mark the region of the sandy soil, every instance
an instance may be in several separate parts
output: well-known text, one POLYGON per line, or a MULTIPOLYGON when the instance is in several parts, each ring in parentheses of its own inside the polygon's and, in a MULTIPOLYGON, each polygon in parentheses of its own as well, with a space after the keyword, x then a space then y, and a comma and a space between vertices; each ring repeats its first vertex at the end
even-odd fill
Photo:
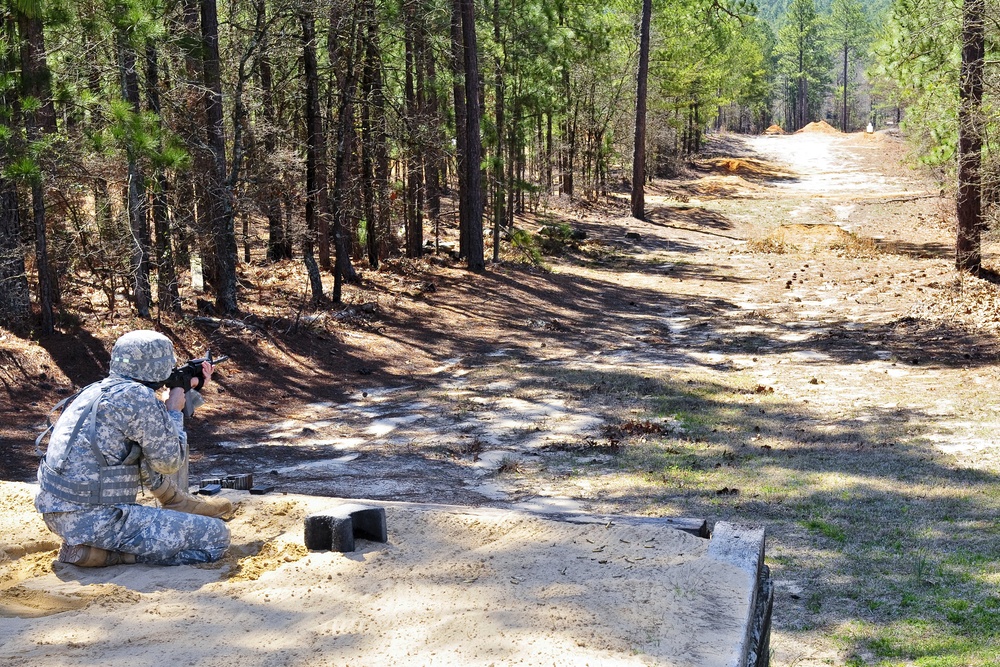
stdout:
POLYGON ((0 552, 17 557, 0 571, 0 664, 14 665, 150 664, 169 646, 170 664, 198 664, 223 653, 246 665, 478 665, 495 664, 566 665, 728 665, 748 611, 739 598, 747 589, 746 572, 710 556, 707 540, 661 526, 553 521, 511 512, 427 509, 391 505, 387 508, 388 544, 359 540, 353 553, 307 552, 303 545, 302 518, 337 506, 335 499, 277 494, 257 497, 227 491, 241 506, 230 524, 235 542, 224 561, 207 566, 167 568, 137 565, 88 570, 53 562, 55 544, 30 506, 31 488, 1 481, 4 536, 0 552))
MULTIPOLYGON (((654 395, 689 382, 739 386, 768 413, 763 430, 833 447, 879 447, 908 418, 960 466, 995 467, 996 445, 981 433, 997 422, 996 414, 966 414, 976 392, 995 385, 996 336, 984 313, 960 307, 952 264, 950 203, 929 183, 899 165, 905 151, 893 137, 806 133, 783 136, 714 138, 710 148, 725 164, 708 155, 688 178, 657 182, 649 193, 647 222, 629 219, 626 192, 598 205, 554 201, 533 222, 565 218, 589 238, 543 270, 509 262, 472 277, 450 261, 394 265, 346 294, 354 309, 302 316, 300 304, 289 302, 287 315, 171 330, 179 338, 205 341, 233 356, 207 406, 192 425, 192 478, 247 472, 295 498, 278 520, 272 502, 233 521, 249 557, 274 563, 257 581, 239 582, 215 569, 112 574, 107 589, 75 586, 71 599, 102 590, 114 621, 86 626, 74 641, 88 657, 111 649, 99 635, 126 617, 155 634, 159 614, 178 620, 196 606, 208 639, 274 653, 274 664, 304 664, 308 655, 288 646, 278 627, 286 624, 315 646, 329 647, 343 626, 345 657, 384 645, 361 633, 385 613, 375 595, 363 614, 316 626, 317 614, 345 606, 337 591, 303 593, 294 568, 309 565, 307 582, 332 567, 358 567, 358 559, 303 554, 295 545, 301 516, 316 496, 435 502, 524 510, 696 516, 712 520, 768 517, 760 499, 665 493, 619 474, 614 458, 621 441, 639 442, 643 423, 655 433, 684 433, 673 417, 645 423, 654 395), (224 641, 215 614, 249 621, 249 613, 269 631, 224 641), (865 241, 858 248, 828 247, 815 224, 835 225, 865 241), (791 222, 799 225, 779 254, 752 249, 791 222), (315 595, 307 623, 291 613, 315 595), (270 624, 268 600, 281 599, 281 616, 270 624), (193 578, 174 587, 168 577, 193 578)), ((516 627, 525 633, 514 657, 536 665, 565 659, 560 650, 576 645, 593 665, 626 648, 658 660, 648 621, 669 613, 667 607, 632 619, 616 640, 598 630, 610 614, 581 602, 565 620, 546 607, 548 596, 576 595, 557 586, 567 574, 529 572, 533 596, 493 590, 460 612, 500 632, 516 627), (509 593, 518 613, 486 616, 483 605, 509 593), (553 625, 565 626, 552 653, 538 653, 553 625)), ((46 356, 30 356, 2 337, 0 377, 19 401, 0 431, 10 445, 0 456, 4 479, 29 481, 33 473, 27 432, 62 391, 99 377, 109 341, 135 323, 123 320, 101 330, 107 341, 78 337, 43 342, 46 356)), ((846 617, 839 612, 815 622, 804 602, 819 568, 785 566, 791 554, 819 562, 821 549, 796 527, 769 531, 768 555, 778 585, 772 665, 842 663, 843 649, 830 635, 846 617)), ((412 543, 419 560, 397 563, 425 579, 479 579, 472 551, 491 545, 516 556, 514 545, 489 540, 496 528, 428 525, 441 539, 412 543), (452 567, 441 574, 427 562, 434 549, 446 549, 452 567)), ((62 574, 49 572, 51 537, 27 532, 0 575, 20 590, 47 590, 62 574)), ((508 530, 560 533, 558 562, 577 560, 572 542, 594 537, 528 521, 508 530)), ((449 607, 449 620, 421 639, 431 652, 438 632, 458 641, 457 607, 449 607)), ((360 561, 382 565, 403 556, 391 547, 366 546, 360 561)), ((20 648, 42 659, 46 634, 15 634, 20 648)), ((282 268, 254 278, 261 304, 280 298, 269 287, 282 268)), ((615 597, 602 603, 624 609, 617 587, 631 580, 602 577, 615 597)), ((476 640, 462 645, 485 665, 491 644, 476 640)), ((388 623, 390 645, 403 646, 407 630, 388 623)), ((403 578, 391 592, 408 600, 416 580, 403 578)), ((501 569, 490 574, 503 588, 522 575, 501 569)), ((412 664, 437 664, 439 653, 421 653, 412 664)))

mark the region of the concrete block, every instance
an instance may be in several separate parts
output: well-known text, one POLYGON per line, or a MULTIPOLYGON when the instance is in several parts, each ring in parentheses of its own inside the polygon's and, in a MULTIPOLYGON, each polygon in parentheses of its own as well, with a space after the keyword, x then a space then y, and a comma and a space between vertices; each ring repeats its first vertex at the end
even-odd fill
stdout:
POLYGON ((330 513, 309 515, 305 518, 304 533, 305 546, 310 550, 329 550, 341 552, 352 552, 355 548, 355 537, 380 542, 387 542, 387 530, 384 508, 358 504, 347 504, 336 507, 330 513))

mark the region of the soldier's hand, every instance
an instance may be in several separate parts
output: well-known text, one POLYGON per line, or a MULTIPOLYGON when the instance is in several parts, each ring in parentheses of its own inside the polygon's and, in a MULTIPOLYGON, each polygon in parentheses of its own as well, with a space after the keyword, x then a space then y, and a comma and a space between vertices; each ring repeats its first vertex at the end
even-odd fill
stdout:
POLYGON ((207 361, 203 361, 201 366, 204 380, 197 376, 192 379, 192 389, 201 389, 210 379, 214 370, 214 365, 207 361))
POLYGON ((179 387, 174 387, 169 390, 169 394, 165 401, 165 406, 168 411, 180 411, 184 408, 185 402, 185 393, 183 389, 179 387))

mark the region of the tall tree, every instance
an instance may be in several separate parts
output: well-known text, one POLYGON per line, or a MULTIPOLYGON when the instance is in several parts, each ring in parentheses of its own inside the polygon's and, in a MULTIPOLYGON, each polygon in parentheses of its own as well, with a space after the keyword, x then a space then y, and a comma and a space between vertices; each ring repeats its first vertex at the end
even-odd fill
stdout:
POLYGON ((301 35, 304 52, 303 62, 306 91, 305 100, 305 110, 307 149, 306 170, 306 233, 303 238, 303 255, 309 279, 313 302, 317 303, 322 299, 323 289, 319 269, 313 253, 313 244, 322 219, 327 215, 327 179, 325 163, 325 136, 323 132, 319 100, 319 82, 316 47, 315 19, 310 6, 300 9, 301 35))
POLYGON ((959 270, 977 274, 981 269, 981 232, 983 227, 981 177, 983 138, 982 104, 984 87, 985 35, 985 0, 964 0, 962 15, 962 55, 959 86, 958 133, 958 172, 956 265, 959 270))
MULTIPOLYGON (((56 117, 51 90, 51 74, 48 64, 45 46, 41 2, 16 3, 14 10, 17 18, 20 43, 21 97, 28 142, 41 151, 45 136, 56 132, 56 117)), ((43 170, 36 160, 30 179, 35 242, 36 268, 38 276, 38 297, 41 310, 41 333, 46 334, 54 333, 54 315, 53 304, 57 289, 55 276, 51 269, 48 247, 46 221, 45 192, 43 170)), ((29 147, 30 152, 39 152, 29 147)))
POLYGON ((651 0, 643 0, 640 33, 640 45, 637 84, 633 162, 631 204, 632 217, 641 220, 645 219, 644 204, 646 124, 647 88, 649 61, 651 10, 651 0))
POLYGON ((119 25, 116 37, 121 96, 131 111, 131 117, 127 122, 131 130, 126 141, 126 149, 128 169, 126 205, 132 236, 131 269, 133 281, 133 298, 138 315, 143 318, 150 318, 150 239, 147 215, 145 179, 139 164, 139 154, 136 135, 141 131, 136 127, 140 109, 138 74, 136 70, 137 54, 129 39, 128 31, 133 25, 119 25))
MULTIPOLYGON (((166 173, 165 165, 162 160, 156 166, 153 182, 152 205, 152 214, 155 238, 155 258, 157 277, 157 300, 160 311, 166 310, 176 313, 181 313, 181 304, 174 261, 167 197, 169 183, 166 173)), ((146 91, 148 108, 155 115, 158 134, 162 133, 162 113, 160 101, 159 56, 155 41, 148 39, 146 49, 146 91)), ((162 152, 163 148, 162 138, 158 138, 157 150, 162 152)))
POLYGON ((205 109, 207 145, 211 158, 207 191, 216 266, 215 275, 216 307, 221 313, 232 314, 238 311, 238 287, 236 269, 238 254, 234 225, 234 217, 232 205, 232 192, 228 178, 223 111, 222 83, 219 44, 219 30, 216 0, 201 0, 202 62, 205 93, 205 109))
POLYGON ((842 58, 842 73, 843 79, 841 128, 844 133, 848 132, 850 127, 849 122, 848 94, 849 88, 849 57, 852 52, 857 52, 863 45, 869 32, 869 28, 866 14, 859 0, 834 0, 831 8, 829 37, 836 44, 842 58))
POLYGON ((465 185, 468 191, 469 210, 468 231, 468 246, 467 267, 473 271, 482 271, 485 267, 483 236, 483 200, 481 166, 482 142, 480 127, 481 108, 478 86, 479 78, 478 55, 474 7, 474 0, 454 0, 460 7, 462 29, 466 108, 466 171, 465 185))
MULTIPOLYGON (((0 325, 15 330, 27 329, 31 316, 30 295, 21 240, 21 230, 17 192, 15 182, 0 170, 0 325)), ((15 121, 18 97, 13 78, 9 74, 0 75, 0 153, 9 156, 14 154, 14 139, 18 134, 15 121)), ((6 18, 0 28, 0 70, 6 73, 17 71, 15 48, 17 36, 16 28, 12 19, 6 18)))

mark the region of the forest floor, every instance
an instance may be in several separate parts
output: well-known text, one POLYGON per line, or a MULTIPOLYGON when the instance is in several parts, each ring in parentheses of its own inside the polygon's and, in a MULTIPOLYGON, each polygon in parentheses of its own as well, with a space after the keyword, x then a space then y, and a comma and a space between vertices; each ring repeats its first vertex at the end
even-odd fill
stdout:
MULTIPOLYGON (((243 270, 245 318, 161 320, 156 326, 176 339, 180 355, 200 356, 206 346, 232 356, 190 427, 192 479, 245 472, 285 493, 573 512, 690 517, 765 524, 768 562, 776 585, 772 665, 883 664, 997 665, 1000 652, 1000 448, 996 442, 1000 298, 994 284, 958 276, 953 269, 953 204, 932 182, 904 166, 905 147, 893 136, 817 132, 783 136, 713 136, 706 152, 676 179, 658 180, 647 190, 647 222, 629 218, 627 191, 597 202, 554 200, 520 222, 526 230, 553 229, 534 249, 514 250, 480 276, 443 257, 392 261, 345 290, 346 307, 309 311, 303 273, 296 264, 243 270), (574 241, 561 224, 587 236, 574 241)), ((126 316, 109 322, 102 298, 81 291, 65 296, 82 304, 78 321, 38 343, 0 334, 0 378, 6 386, 0 480, 29 481, 35 472, 31 429, 60 396, 102 376, 114 337, 146 323, 126 316)), ((985 263, 996 267, 999 246, 988 237, 985 263)))

